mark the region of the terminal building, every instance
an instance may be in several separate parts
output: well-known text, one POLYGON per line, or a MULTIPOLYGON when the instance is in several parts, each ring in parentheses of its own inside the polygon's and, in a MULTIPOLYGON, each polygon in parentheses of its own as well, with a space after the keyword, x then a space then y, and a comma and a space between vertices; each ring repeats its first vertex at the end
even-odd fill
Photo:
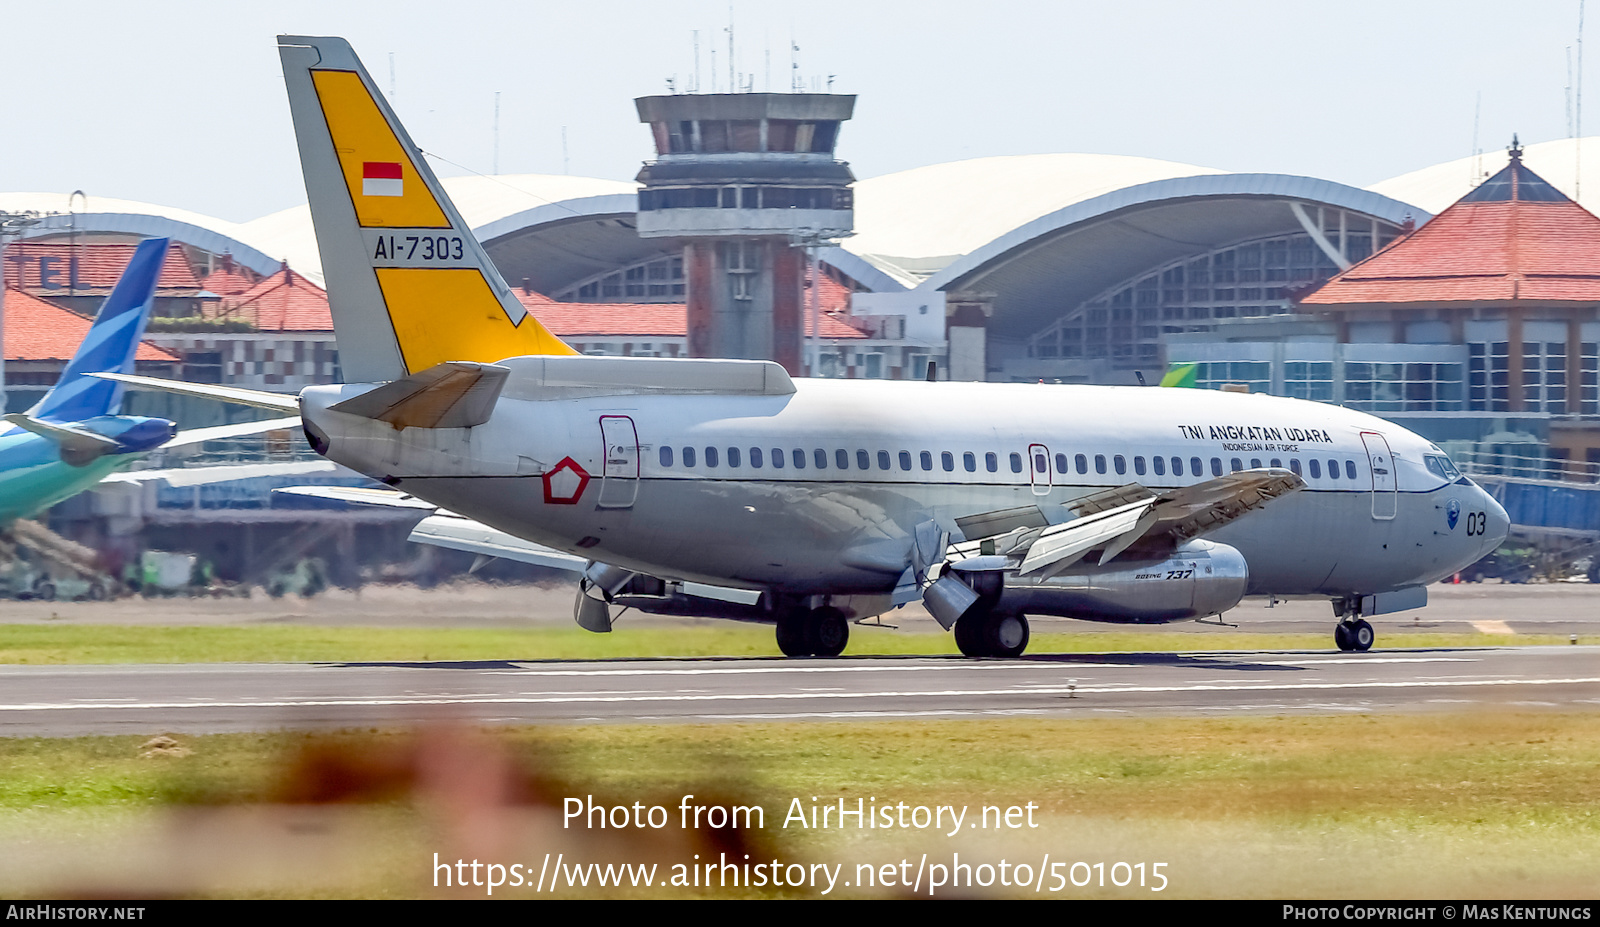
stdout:
MULTIPOLYGON (((922 379, 932 361, 940 379, 1125 384, 1156 381, 1174 364, 1197 364, 1198 382, 1338 402, 1395 418, 1456 453, 1577 466, 1594 458, 1600 290, 1589 287, 1599 244, 1575 183, 1580 172, 1600 178, 1600 145, 1569 139, 1517 148, 1510 161, 1484 167, 1476 158, 1441 164, 1364 188, 1298 175, 1232 172, 1126 155, 1067 153, 981 158, 857 179, 845 161, 855 98, 842 94, 746 94, 642 96, 632 112, 656 147, 633 181, 542 175, 446 178, 443 184, 525 306, 582 353, 614 355, 769 357, 806 376, 922 379), (1493 240, 1472 237, 1494 219, 1493 240)), ((150 337, 182 377, 287 391, 341 376, 308 208, 303 206, 237 224, 170 207, 95 197, 73 214, 66 194, 0 193, 0 212, 49 212, 13 245, 7 284, 69 309, 88 305, 86 248, 164 234, 177 240, 190 277, 177 274, 150 337)))

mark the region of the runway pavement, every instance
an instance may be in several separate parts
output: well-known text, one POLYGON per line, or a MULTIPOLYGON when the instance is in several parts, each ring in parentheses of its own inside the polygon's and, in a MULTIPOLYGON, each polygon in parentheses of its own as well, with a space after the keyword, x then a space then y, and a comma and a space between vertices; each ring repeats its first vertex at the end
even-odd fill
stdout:
POLYGON ((1521 648, 1392 650, 1350 655, 1336 651, 1079 654, 1004 660, 872 657, 825 660, 728 659, 591 662, 490 661, 465 663, 0 667, 0 736, 180 732, 199 733, 309 727, 408 724, 443 718, 491 723, 696 722, 1040 715, 1066 717, 1291 713, 1335 713, 1597 708, 1600 704, 1600 649, 1589 645, 1521 648))

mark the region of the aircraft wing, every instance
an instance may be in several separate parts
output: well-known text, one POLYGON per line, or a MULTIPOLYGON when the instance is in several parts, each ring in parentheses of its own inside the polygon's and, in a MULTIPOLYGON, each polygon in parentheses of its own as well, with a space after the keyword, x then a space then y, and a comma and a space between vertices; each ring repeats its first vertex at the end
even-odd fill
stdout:
POLYGON ((137 484, 161 480, 173 487, 205 485, 212 483, 271 476, 304 476, 321 473, 355 475, 332 462, 325 460, 162 469, 137 470, 112 474, 103 481, 109 483, 132 483, 137 484))
POLYGON ((177 448, 210 441, 277 430, 299 429, 302 423, 298 416, 292 417, 232 424, 179 431, 172 439, 162 445, 163 449, 177 448))
POLYGON ((1043 579, 1067 569, 1093 551, 1101 550, 1098 562, 1101 566, 1130 549, 1158 555, 1233 521, 1281 497, 1305 488, 1305 481, 1289 470, 1265 468, 1241 471, 1193 485, 1159 493, 1136 483, 1098 492, 1066 504, 1079 517, 1066 523, 1050 525, 1042 510, 1032 506, 966 517, 956 522, 966 535, 987 529, 992 533, 949 546, 948 559, 956 561, 979 557, 1000 557, 1020 575, 1043 579))
POLYGON ((298 396, 235 387, 201 384, 128 374, 97 372, 89 375, 104 379, 113 380, 133 386, 264 408, 299 415, 298 396))
POLYGON ((576 572, 583 572, 590 563, 587 559, 558 551, 514 536, 466 518, 448 514, 434 514, 425 518, 414 528, 409 537, 411 541, 472 553, 485 557, 506 559, 576 572))
POLYGON ((278 492, 325 499, 353 504, 377 505, 424 510, 431 512, 438 511, 438 507, 408 494, 395 490, 364 487, 329 486, 299 486, 278 488, 273 491, 278 492))

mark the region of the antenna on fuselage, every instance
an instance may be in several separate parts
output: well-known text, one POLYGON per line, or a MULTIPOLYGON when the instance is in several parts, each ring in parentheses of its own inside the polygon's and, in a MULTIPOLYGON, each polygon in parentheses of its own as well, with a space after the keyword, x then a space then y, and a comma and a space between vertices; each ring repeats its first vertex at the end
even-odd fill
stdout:
POLYGON ((1142 372, 1143 371, 1135 370, 1135 375, 1140 386, 1143 387, 1148 385, 1142 372))
POLYGON ((926 378, 926 382, 935 382, 936 378, 937 364, 936 360, 929 360, 927 365, 926 378))

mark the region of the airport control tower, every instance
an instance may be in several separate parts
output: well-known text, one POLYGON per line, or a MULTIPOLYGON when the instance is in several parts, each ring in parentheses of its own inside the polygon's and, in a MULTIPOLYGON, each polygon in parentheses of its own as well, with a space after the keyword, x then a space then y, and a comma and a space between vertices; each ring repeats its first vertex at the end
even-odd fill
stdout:
POLYGON ((840 125, 852 116, 854 95, 787 93, 656 95, 635 100, 640 119, 652 127, 657 157, 641 169, 637 230, 642 238, 673 238, 683 241, 690 356, 775 360, 796 376, 804 373, 803 342, 808 310, 806 279, 807 248, 851 234, 853 223, 852 175, 847 164, 833 157, 840 125))

